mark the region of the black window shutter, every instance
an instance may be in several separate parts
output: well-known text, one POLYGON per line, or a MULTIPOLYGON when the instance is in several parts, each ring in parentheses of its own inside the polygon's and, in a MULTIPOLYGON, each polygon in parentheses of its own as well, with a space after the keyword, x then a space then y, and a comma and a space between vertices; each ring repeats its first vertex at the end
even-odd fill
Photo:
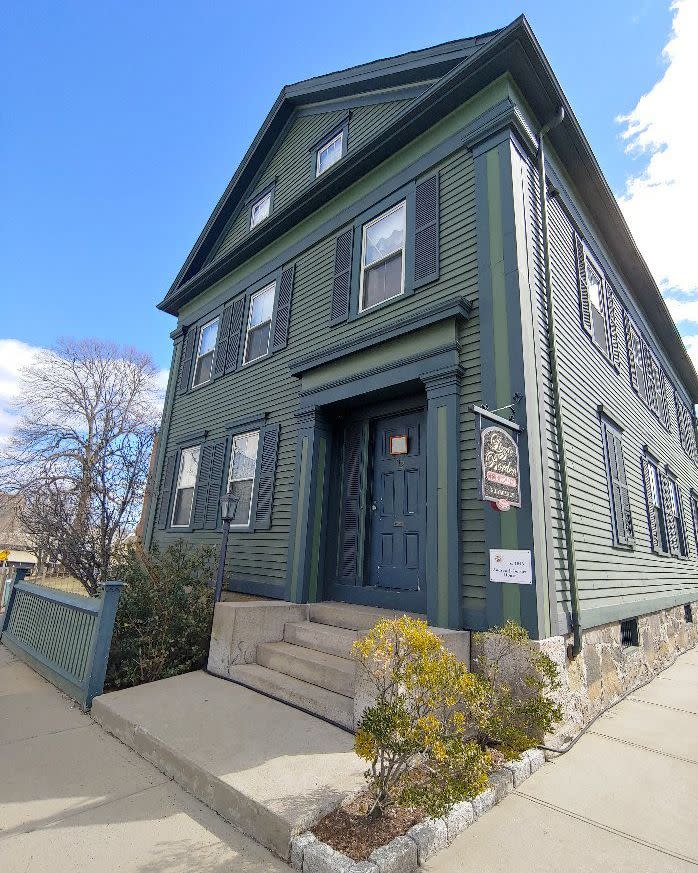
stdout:
POLYGON ((635 335, 635 330, 626 311, 625 316, 625 331, 629 368, 630 379, 632 388, 639 393, 639 386, 637 372, 637 368, 642 366, 642 361, 636 361, 633 342, 635 335))
POLYGON ((224 472, 227 444, 227 439, 223 439, 211 444, 206 508, 203 527, 207 530, 216 530, 218 526, 220 517, 220 500, 224 486, 224 472))
POLYGON ((197 328, 191 325, 188 329, 184 337, 179 370, 177 388, 177 393, 180 394, 186 393, 189 389, 191 381, 191 371, 197 335, 197 328))
POLYGON ((644 479, 650 536, 652 551, 659 552, 659 533, 657 529, 654 505, 652 499, 652 494, 651 475, 648 461, 643 456, 642 461, 643 480, 644 479))
POLYGON ((356 584, 359 574, 358 560, 359 552, 362 450, 363 444, 363 426, 359 423, 348 425, 345 432, 344 475, 341 521, 339 569, 340 581, 346 584, 356 584))
POLYGON ((206 443, 201 446, 199 461, 197 478, 191 520, 191 525, 192 529, 202 529, 204 526, 208 496, 211 462, 213 447, 212 443, 206 443))
POLYGON ((437 173, 418 183, 415 190, 414 287, 416 288, 438 279, 439 275, 439 177, 437 173))
POLYGON ((682 537, 685 548, 685 555, 688 556, 690 555, 689 539, 688 538, 684 514, 684 500, 683 491, 677 481, 676 486, 678 499, 679 521, 682 531, 682 537))
POLYGON ((608 316, 610 335, 610 348, 611 362, 616 369, 620 370, 620 336, 622 336, 622 323, 621 306, 613 289, 607 282, 606 285, 606 299, 608 310, 608 316))
POLYGON ((294 267, 293 265, 282 272, 278 293, 277 306, 272 345, 272 351, 276 352, 286 347, 288 340, 292 296, 294 276, 294 267))
POLYGON ((225 363, 225 373, 229 373, 233 371, 237 368, 242 329, 242 325, 245 303, 245 296, 242 295, 232 302, 231 319, 227 347, 227 351, 225 363))
POLYGON ((673 508, 673 504, 671 496, 671 486, 669 478, 665 474, 661 473, 659 475, 662 493, 664 513, 664 521, 667 533, 667 537, 669 550, 672 555, 678 555, 679 551, 678 533, 676 527, 676 523, 673 508))
POLYGON ((576 233, 574 237, 575 245, 578 287, 580 302, 580 315, 582 324, 584 328, 591 337, 592 329, 590 305, 588 290, 584 249, 583 241, 576 233))
POLYGON ((336 238, 334 273, 331 304, 331 323, 335 324, 346 320, 348 316, 349 301, 351 284, 351 274, 353 243, 353 228, 350 228, 336 238))
POLYGON ((611 493, 611 504, 616 540, 619 544, 630 545, 633 541, 633 530, 629 496, 625 472, 621 439, 609 426, 604 425, 609 467, 609 482, 611 493))
POLYGON ((162 530, 168 527, 169 513, 176 469, 177 452, 167 455, 163 468, 158 498, 157 515, 156 525, 158 529, 162 530))
POLYGON ((225 371, 233 308, 232 302, 225 307, 221 316, 214 359, 213 378, 217 378, 223 375, 225 371))
POLYGON ((266 425, 260 434, 261 452, 259 467, 259 481, 257 491, 254 526, 255 530, 267 529, 271 527, 274 487, 279 436, 279 425, 266 425))
POLYGON ((661 367, 659 369, 660 393, 660 416, 663 423, 668 430, 671 430, 671 421, 669 399, 669 383, 665 373, 661 367))

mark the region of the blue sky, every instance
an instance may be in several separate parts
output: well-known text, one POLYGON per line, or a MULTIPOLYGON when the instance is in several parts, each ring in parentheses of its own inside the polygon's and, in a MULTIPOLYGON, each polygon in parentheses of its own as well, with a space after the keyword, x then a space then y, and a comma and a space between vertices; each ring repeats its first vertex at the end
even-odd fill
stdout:
POLYGON ((525 10, 617 195, 622 195, 629 178, 641 174, 656 144, 641 154, 628 154, 616 116, 631 112, 661 78, 668 64, 662 56, 673 26, 669 0, 591 0, 582 12, 561 13, 577 5, 554 2, 488 2, 354 1, 342 17, 328 17, 326 2, 247 4, 215 2, 35 2, 5 4, 0 42, 0 100, 3 135, 0 141, 2 176, 0 223, 2 321, 0 337, 33 346, 50 346, 59 335, 96 336, 149 350, 160 368, 169 366, 171 318, 155 310, 283 83, 503 26, 525 10))

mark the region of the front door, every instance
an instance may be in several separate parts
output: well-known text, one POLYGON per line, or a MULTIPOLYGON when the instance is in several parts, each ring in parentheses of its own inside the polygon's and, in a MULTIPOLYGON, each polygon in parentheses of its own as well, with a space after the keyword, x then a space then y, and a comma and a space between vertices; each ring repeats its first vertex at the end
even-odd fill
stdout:
POLYGON ((368 505, 370 547, 367 585, 399 591, 424 591, 426 498, 425 443, 425 418, 423 410, 376 420, 373 425, 372 453, 373 465, 368 505))

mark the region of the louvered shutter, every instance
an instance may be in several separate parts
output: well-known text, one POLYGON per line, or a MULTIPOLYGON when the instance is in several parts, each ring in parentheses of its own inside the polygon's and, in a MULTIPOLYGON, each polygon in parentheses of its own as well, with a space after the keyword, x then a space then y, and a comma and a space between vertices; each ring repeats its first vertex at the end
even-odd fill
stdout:
POLYGON ((580 314, 582 325, 589 335, 592 336, 592 331, 591 314, 586 272, 586 267, 583 242, 579 236, 575 234, 575 251, 576 255, 578 287, 580 302, 580 314))
POLYGON ((659 367, 660 395, 660 415, 662 422, 667 429, 671 431, 671 421, 669 399, 669 384, 665 372, 659 367))
POLYGON ((336 238, 334 273, 331 304, 331 323, 334 324, 346 320, 348 316, 349 301, 351 285, 351 274, 353 243, 353 228, 350 228, 336 238))
POLYGON ((437 173, 432 176, 418 183, 415 190, 415 225, 414 248, 414 287, 417 288, 439 278, 439 177, 437 173))
POLYGON ((256 500, 254 529, 270 529, 272 516, 275 473, 276 469, 279 433, 279 425, 267 425, 260 434, 261 452, 259 467, 259 480, 256 500))
POLYGON ((673 555, 678 555, 679 551, 678 532, 677 532, 672 500, 671 495, 671 486, 669 478, 665 474, 661 473, 659 475, 661 485, 664 515, 664 521, 667 533, 669 551, 673 555))
POLYGON ((176 469, 177 452, 167 455, 163 468, 158 498, 157 515, 157 528, 162 530, 168 527, 169 513, 176 469))
POLYGON ((230 302, 224 309, 220 321, 214 358, 213 378, 217 378, 224 375, 225 371, 233 308, 234 304, 230 302))
POLYGON ((642 461, 642 468, 645 487, 648 518, 648 523, 650 534, 652 551, 659 552, 659 533, 657 529, 656 519, 652 495, 651 475, 648 461, 643 456, 642 461))
POLYGON ((191 381, 191 370, 194 354, 197 331, 195 327, 191 325, 188 329, 184 337, 179 370, 177 388, 177 393, 180 394, 186 393, 189 389, 191 381))
POLYGON ((630 380, 632 388, 639 393, 639 388, 637 372, 638 366, 642 366, 642 361, 636 361, 633 342, 635 334, 634 328, 626 311, 625 316, 625 331, 628 359, 630 380))
POLYGON ((684 512, 684 499, 683 492, 677 481, 676 486, 678 501, 679 517, 682 530, 683 540, 685 547, 685 555, 690 556, 690 551, 687 527, 686 526, 684 512))
POLYGON ((611 504, 616 540, 619 544, 626 545, 633 544, 633 530, 629 496, 626 480, 621 439, 613 429, 606 425, 604 427, 609 467, 609 481, 611 492, 611 504))
POLYGON ((201 447, 199 460, 197 480, 195 490, 193 506, 191 518, 191 525, 192 529, 202 529, 204 526, 208 496, 208 490, 210 475, 211 459, 214 446, 210 443, 206 443, 201 447))
POLYGON ((620 370, 620 338, 622 335, 622 323, 621 306, 611 285, 605 282, 606 292, 606 299, 608 310, 608 316, 610 335, 610 350, 611 362, 616 369, 620 370))
POLYGON ((344 584, 356 584, 359 576, 358 557, 359 549, 361 499, 361 478, 363 431, 363 424, 357 423, 348 426, 345 432, 344 471, 344 485, 342 503, 340 541, 339 572, 340 581, 344 584))
POLYGON ((220 500, 224 486, 224 470, 227 445, 227 440, 223 439, 211 444, 210 461, 207 492, 207 497, 203 527, 207 530, 217 530, 220 518, 220 500))
POLYGON ((288 340, 291 306, 294 275, 294 266, 291 266, 282 272, 279 289, 272 344, 272 351, 276 352, 286 347, 288 340))
POLYGON ((225 362, 225 373, 229 373, 233 371, 237 368, 241 338, 243 317, 245 304, 245 298, 244 295, 237 298, 232 304, 231 319, 227 347, 227 352, 225 362))

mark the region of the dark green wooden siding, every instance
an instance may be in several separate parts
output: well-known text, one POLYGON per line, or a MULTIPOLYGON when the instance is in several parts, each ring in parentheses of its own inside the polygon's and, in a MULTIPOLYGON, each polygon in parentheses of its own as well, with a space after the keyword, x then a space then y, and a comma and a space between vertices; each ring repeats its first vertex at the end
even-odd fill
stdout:
MULTIPOLYGON (((330 299, 334 265, 335 233, 306 250, 296 260, 288 346, 268 359, 228 375, 211 384, 175 398, 166 451, 172 451, 190 432, 207 429, 209 441, 224 436, 228 423, 254 413, 267 413, 269 422, 281 425, 271 529, 252 533, 232 533, 228 572, 236 578, 282 584, 286 573, 286 558, 294 482, 297 426, 294 414, 299 405, 299 381, 289 374, 289 363, 365 333, 445 299, 465 296, 474 303, 474 316, 460 328, 461 362, 465 370, 462 387, 461 442, 463 473, 462 506, 464 597, 479 600, 484 597, 483 511, 476 495, 476 470, 473 415, 466 410, 469 404, 480 401, 479 333, 478 332, 474 186, 472 157, 462 149, 440 164, 440 278, 411 295, 358 319, 330 327, 330 299)), ((219 545, 219 532, 198 531, 186 534, 188 540, 219 545)), ((155 531, 155 538, 161 545, 180 536, 176 531, 155 531)))
MULTIPOLYGON (((251 192, 263 188, 275 178, 274 209, 282 208, 301 193, 314 179, 310 149, 324 133, 329 131, 346 117, 348 109, 340 109, 335 111, 313 114, 299 114, 291 123, 275 151, 251 188, 251 192)), ((386 127, 417 98, 354 107, 351 111, 351 118, 349 123, 348 146, 349 151, 358 149, 386 127)), ((249 231, 249 214, 247 208, 242 208, 233 219, 231 225, 224 233, 210 260, 226 255, 249 231)))
MULTIPOLYGON (((563 417, 578 575, 582 624, 587 627, 626 615, 660 608, 671 600, 695 598, 698 581, 698 561, 689 501, 690 489, 698 489, 698 469, 680 445, 673 396, 668 400, 671 428, 668 432, 631 387, 625 336, 620 336, 620 371, 593 344, 581 324, 574 244, 574 226, 558 198, 549 199, 550 240, 563 417), (675 474, 682 490, 689 555, 686 559, 652 554, 641 465, 645 446, 675 474), (598 405, 622 428, 623 449, 635 537, 633 549, 614 547, 611 510, 598 405)), ((556 578, 559 608, 569 618, 569 585, 566 572, 565 547, 547 352, 542 363, 553 506, 556 578)), ((626 301, 645 336, 659 353, 659 347, 641 314, 635 310, 631 292, 616 276, 608 276, 620 297, 626 301)), ((542 336, 547 335, 540 245, 534 246, 533 260, 542 336)), ((532 236, 539 240, 539 214, 535 172, 529 166, 532 236)), ((611 266, 589 231, 585 236, 606 271, 611 266)), ((674 385, 679 381, 664 362, 665 371, 674 385)))

